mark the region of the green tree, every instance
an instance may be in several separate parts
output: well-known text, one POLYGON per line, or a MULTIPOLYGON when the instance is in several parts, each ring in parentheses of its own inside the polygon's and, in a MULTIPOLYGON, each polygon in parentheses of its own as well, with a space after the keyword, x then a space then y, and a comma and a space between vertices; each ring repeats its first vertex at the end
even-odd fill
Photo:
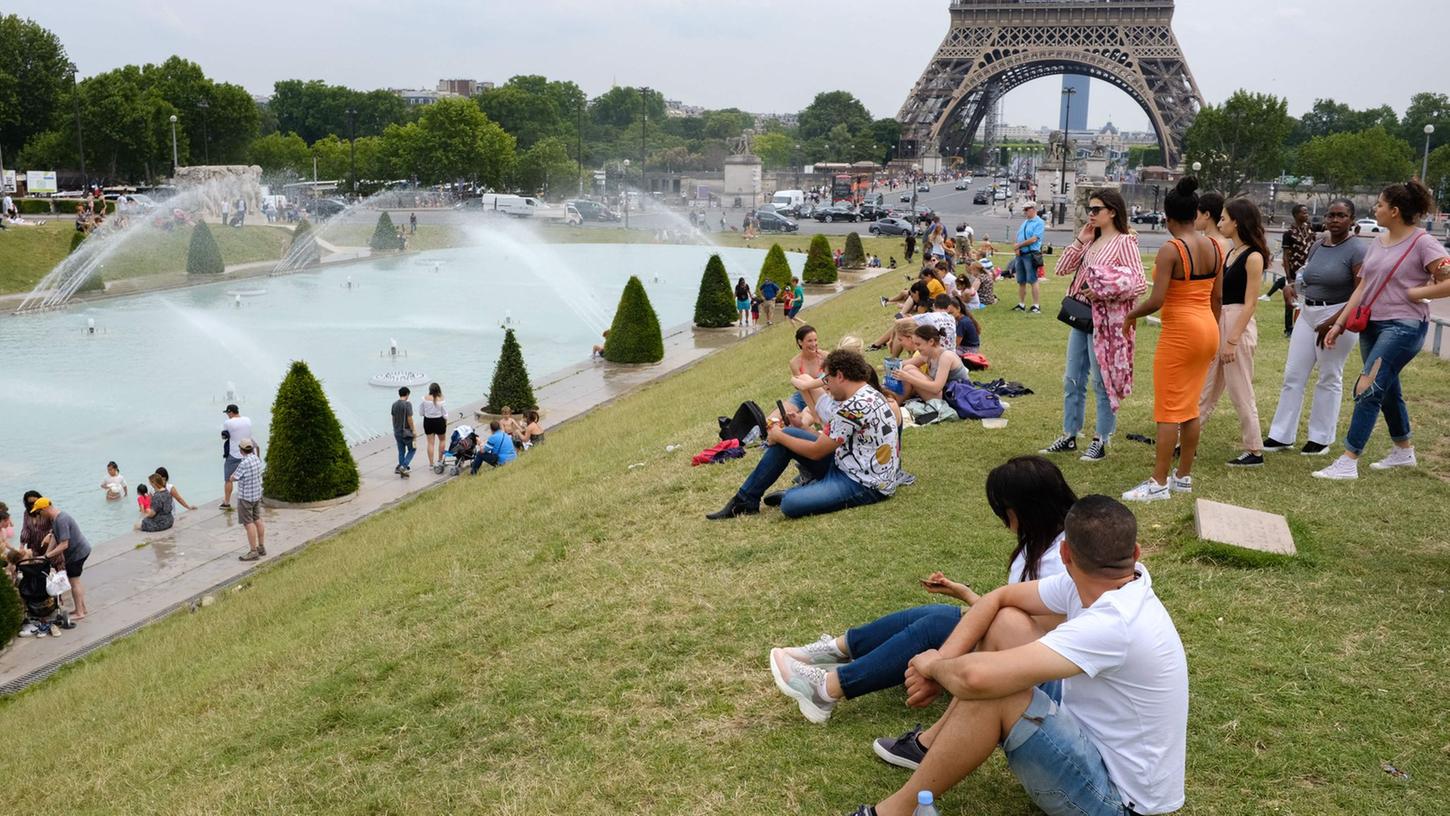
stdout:
POLYGON ((657 315, 650 302, 644 287, 637 276, 631 276, 624 289, 605 344, 603 355, 609 362, 634 364, 656 363, 663 359, 664 353, 662 333, 657 315))
POLYGON ((799 115, 799 136, 804 139, 813 139, 827 136, 836 126, 845 126, 847 134, 854 134, 870 127, 872 122, 869 112, 855 96, 845 90, 819 93, 810 104, 799 115))
POLYGON ((713 254, 704 268, 696 303, 694 317, 695 325, 704 328, 719 328, 732 326, 738 319, 733 292, 724 263, 718 254, 713 254))
POLYGON ((782 247, 778 244, 773 244, 764 259, 756 286, 756 290, 763 286, 766 280, 773 280, 782 291, 790 287, 790 282, 793 275, 782 247))
POLYGON ((578 168, 561 139, 552 136, 539 141, 518 158, 516 177, 521 188, 527 191, 543 191, 544 195, 572 194, 576 191, 578 182, 578 168))
POLYGON ((299 503, 329 500, 356 493, 359 487, 359 475, 341 427, 319 382, 304 361, 293 361, 288 373, 279 387, 271 414, 271 437, 265 451, 264 496, 281 501, 299 503))
POLYGON ((1429 156, 1429 164, 1426 182, 1433 190, 1438 192, 1440 208, 1442 211, 1450 207, 1450 143, 1446 143, 1432 150, 1429 156))
POLYGON ((193 229, 190 239, 187 260, 187 274, 222 274, 226 269, 218 246, 207 223, 199 221, 193 229))
POLYGON ((1299 148, 1297 167, 1302 174, 1312 175, 1319 183, 1327 183, 1334 191, 1345 192, 1372 183, 1406 179, 1412 171, 1411 147, 1401 139, 1377 126, 1368 130, 1354 133, 1338 133, 1314 138, 1299 148))
POLYGON ((286 174, 300 177, 311 172, 311 155, 307 143, 294 132, 274 133, 256 138, 249 147, 247 161, 260 166, 265 174, 286 174))
POLYGON ((642 94, 644 107, 650 121, 659 123, 665 119, 665 102, 661 92, 639 88, 616 86, 591 102, 589 106, 589 114, 591 121, 597 125, 628 129, 631 124, 637 124, 640 114, 642 94))
POLYGON ((754 126, 755 119, 754 115, 734 108, 706 111, 701 118, 702 124, 702 137, 709 138, 727 140, 738 136, 745 130, 754 126))
POLYGON ((330 134, 348 137, 350 124, 349 109, 357 112, 350 117, 354 136, 380 136, 389 125, 402 124, 410 118, 407 103, 395 93, 382 89, 364 92, 319 81, 284 80, 274 84, 273 94, 268 106, 279 130, 285 132, 295 132, 310 144, 330 134))
POLYGON ((812 239, 803 271, 802 278, 805 283, 820 285, 832 284, 837 281, 838 277, 829 242, 825 235, 817 234, 812 239))
POLYGON ((1400 123, 1400 134, 1407 142, 1418 150, 1422 149, 1425 141, 1424 126, 1428 124, 1434 125, 1438 139, 1450 138, 1450 97, 1443 93, 1422 92, 1414 95, 1400 123))
POLYGON ((17 636, 25 617, 24 606, 16 588, 7 577, 0 581, 0 650, 4 649, 17 636))
POLYGON ((51 32, 30 20, 12 14, 0 17, 0 149, 13 169, 16 155, 33 138, 54 126, 66 89, 71 85, 67 55, 59 39, 51 32))
POLYGON ((379 215, 374 232, 369 241, 369 248, 375 252, 389 251, 401 249, 401 240, 388 212, 384 211, 379 215))
POLYGON ((514 138, 488 119, 470 99, 446 98, 427 106, 417 122, 403 126, 397 131, 389 130, 383 135, 386 142, 389 133, 406 132, 410 163, 421 182, 432 184, 461 179, 478 179, 491 187, 500 188, 512 169, 516 144, 514 138))
POLYGON ((753 152, 762 159, 763 165, 768 168, 777 169, 788 167, 791 163, 791 158, 794 152, 794 140, 788 135, 782 132, 772 132, 755 135, 752 140, 753 152))
POLYGON ((1186 163, 1202 162, 1202 170, 1199 175, 1206 187, 1231 196, 1236 195, 1250 180, 1274 178, 1281 174, 1285 142, 1293 128, 1293 120, 1287 115, 1287 100, 1271 95, 1238 90, 1221 106, 1209 105, 1202 109, 1185 136, 1186 163))
POLYGON ((1154 166, 1163 166, 1164 162, 1161 145, 1129 145, 1127 163, 1129 168, 1136 168, 1154 166))
POLYGON ((857 232, 853 231, 846 236, 843 252, 843 264, 846 268, 853 269, 865 268, 866 260, 860 236, 857 232))
POLYGON ((506 406, 517 412, 537 408, 537 402, 533 393, 524 359, 513 329, 506 329, 501 351, 495 367, 485 407, 488 412, 498 414, 506 406))
POLYGON ((321 248, 318 243, 316 233, 310 222, 306 218, 302 218, 294 228, 290 244, 285 256, 286 266, 290 268, 297 268, 318 263, 321 256, 321 248))
POLYGON ((1392 108, 1386 105, 1359 111, 1346 104, 1336 102, 1332 99, 1316 99, 1312 108, 1299 119, 1288 141, 1291 146, 1300 145, 1317 136, 1326 136, 1338 133, 1358 132, 1378 126, 1393 134, 1399 132, 1399 120, 1392 108))

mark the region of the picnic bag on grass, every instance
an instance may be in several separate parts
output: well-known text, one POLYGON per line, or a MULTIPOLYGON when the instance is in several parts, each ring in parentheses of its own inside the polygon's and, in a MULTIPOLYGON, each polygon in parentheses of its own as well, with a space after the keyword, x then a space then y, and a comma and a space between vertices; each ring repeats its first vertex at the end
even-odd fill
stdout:
POLYGON ((994 394, 984 389, 978 388, 966 382, 956 381, 947 384, 944 394, 946 400, 961 419, 983 419, 1000 417, 1004 412, 1000 399, 994 394))

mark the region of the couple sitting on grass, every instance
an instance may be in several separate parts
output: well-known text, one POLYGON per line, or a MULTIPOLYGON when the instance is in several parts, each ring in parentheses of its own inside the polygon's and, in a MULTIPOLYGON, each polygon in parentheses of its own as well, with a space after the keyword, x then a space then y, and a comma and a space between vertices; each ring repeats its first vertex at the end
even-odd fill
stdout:
POLYGON ((770 651, 770 670, 776 683, 810 721, 824 724, 840 701, 905 683, 909 707, 925 708, 946 691, 953 700, 933 727, 873 742, 874 752, 888 763, 915 771, 906 785, 875 806, 861 806, 852 816, 908 816, 924 790, 938 797, 979 767, 999 745, 1010 768, 1036 805, 1048 814, 1159 814, 1183 806, 1188 696, 1186 658, 1177 631, 1139 558, 1135 517, 1123 504, 1102 495, 1077 499, 1056 466, 1038 456, 1015 458, 989 473, 986 496, 992 509, 1018 539, 1009 564, 1009 584, 982 596, 936 572, 922 583, 928 592, 956 597, 968 607, 937 605, 904 610, 809 645, 770 651))
MULTIPOLYGON (((900 408, 880 392, 875 370, 857 350, 838 349, 826 355, 819 379, 807 370, 793 375, 792 384, 802 397, 790 403, 810 406, 801 410, 786 408, 784 418, 776 411, 770 418, 761 460, 724 508, 706 517, 713 520, 758 513, 760 505, 779 506, 785 517, 794 518, 880 502, 890 497, 903 478, 900 469, 900 408), (765 494, 794 460, 800 469, 797 485, 787 490, 765 494), (810 428, 813 420, 822 426, 819 433, 810 428)), ((814 330, 808 339, 814 344, 814 330)))

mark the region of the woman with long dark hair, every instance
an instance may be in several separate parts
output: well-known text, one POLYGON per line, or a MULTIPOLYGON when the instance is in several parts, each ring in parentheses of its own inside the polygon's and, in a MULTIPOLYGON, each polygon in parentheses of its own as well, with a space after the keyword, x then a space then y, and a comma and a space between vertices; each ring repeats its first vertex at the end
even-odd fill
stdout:
POLYGON ((1077 451, 1077 437, 1085 424, 1088 382, 1092 383, 1096 398, 1095 432, 1091 444, 1079 459, 1089 462, 1104 460, 1109 440, 1116 429, 1116 411, 1122 399, 1131 392, 1133 368, 1133 340, 1122 333, 1123 320, 1137 298, 1147 289, 1137 236, 1128 227, 1125 201, 1117 190, 1105 189, 1093 192, 1089 200, 1087 221, 1074 242, 1064 250, 1055 274, 1074 276, 1067 294, 1091 315, 1091 330, 1069 325, 1063 386, 1063 434, 1040 453, 1060 453, 1077 451))
POLYGON ((1371 311, 1358 340, 1364 365, 1354 390, 1354 408, 1345 440, 1345 453, 1329 467, 1312 474, 1320 478, 1340 480, 1357 479, 1357 463, 1369 441, 1379 415, 1383 414, 1393 446, 1387 456, 1370 466, 1377 470, 1418 466, 1411 438, 1410 416, 1401 390, 1400 373, 1421 351, 1428 328, 1429 309, 1425 299, 1450 295, 1450 268, 1445 247, 1414 225, 1434 207, 1430 191, 1417 180, 1384 188, 1374 207, 1374 218, 1387 232, 1369 241, 1358 286, 1324 337, 1324 346, 1333 349, 1342 339, 1351 316, 1362 306, 1371 311))
POLYGON ((1187 176, 1165 195, 1164 209, 1171 238, 1156 254, 1152 293, 1127 316, 1123 329, 1125 337, 1134 333, 1136 320, 1162 310, 1162 328, 1154 354, 1154 417, 1157 424, 1155 465, 1151 478, 1122 495, 1125 501, 1169 500, 1174 492, 1192 492, 1192 470, 1200 436, 1199 399, 1219 341, 1218 318, 1221 306, 1223 257, 1216 243, 1193 228, 1198 212, 1197 179, 1187 176), (1176 470, 1173 465, 1175 447, 1181 449, 1176 470))
POLYGON ((1231 247, 1226 257, 1222 282, 1222 306, 1219 320, 1220 348, 1208 371, 1199 403, 1200 426, 1206 425, 1226 389, 1240 421, 1243 453, 1226 464, 1236 467, 1254 467, 1263 465, 1261 431, 1253 386, 1254 356, 1257 345, 1255 310, 1263 272, 1272 256, 1268 248, 1258 207, 1246 198, 1235 198, 1226 203, 1218 230, 1230 240, 1231 247))
MULTIPOLYGON (((826 722, 838 702, 902 684, 908 663, 919 653, 942 646, 960 621, 965 609, 957 604, 938 604, 902 610, 850 630, 838 637, 827 635, 805 646, 771 649, 771 673, 779 690, 796 700, 803 715, 814 723, 826 722)), ((1077 498, 1057 466, 1039 455, 1014 458, 990 471, 985 485, 988 504, 1003 524, 1015 534, 1016 544, 1008 560, 1008 583, 1039 580, 1065 571, 1060 552, 1066 516, 1077 498)), ((938 571, 921 582, 926 592, 951 597, 970 607, 979 597, 968 584, 951 581, 938 571)), ((1029 623, 1048 631, 1061 620, 1048 616, 1029 623)))

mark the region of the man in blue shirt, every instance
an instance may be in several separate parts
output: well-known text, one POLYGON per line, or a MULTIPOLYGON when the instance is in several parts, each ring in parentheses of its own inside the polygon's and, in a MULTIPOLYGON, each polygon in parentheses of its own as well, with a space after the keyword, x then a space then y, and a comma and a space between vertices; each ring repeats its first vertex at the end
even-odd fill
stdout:
POLYGON ((1042 239, 1045 232, 1045 222, 1038 216, 1035 202, 1029 201, 1024 206, 1025 219, 1017 231, 1014 245, 1015 255, 1012 266, 1019 288, 1019 302, 1013 311, 1028 311, 1025 304, 1027 290, 1030 285, 1032 297, 1031 313, 1040 313, 1040 290, 1038 280, 1038 268, 1041 264, 1042 239))
POLYGON ((760 286, 757 293, 762 300, 761 310, 766 319, 767 325, 773 325, 773 315, 775 302, 780 293, 780 287, 772 280, 767 278, 764 284, 760 286))
POLYGON ((471 474, 476 475, 481 466, 485 462, 494 467, 499 467, 507 464, 515 459, 517 455, 512 438, 501 429, 501 424, 497 419, 490 423, 490 435, 476 454, 471 465, 471 474))

